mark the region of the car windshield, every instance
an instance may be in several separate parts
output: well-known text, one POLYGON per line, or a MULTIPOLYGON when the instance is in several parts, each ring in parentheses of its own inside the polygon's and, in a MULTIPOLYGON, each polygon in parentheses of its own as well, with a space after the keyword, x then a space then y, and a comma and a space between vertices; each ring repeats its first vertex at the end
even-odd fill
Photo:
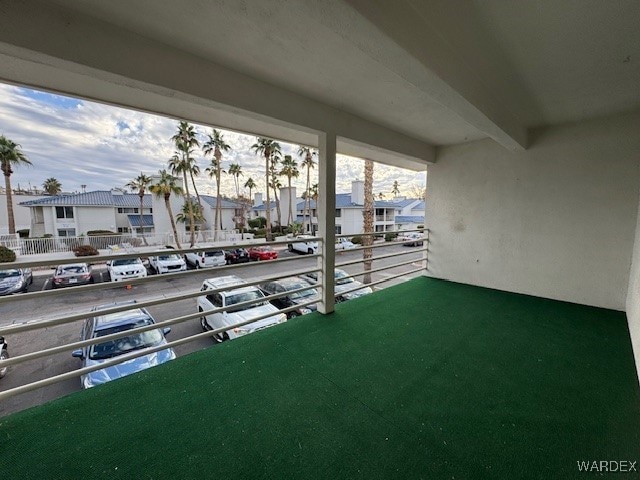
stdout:
POLYGON ((336 284, 338 285, 342 285, 354 282, 355 280, 346 273, 347 272, 336 270, 335 272, 335 276, 336 284))
POLYGON ((162 261, 179 260, 180 260, 180 257, 176 254, 164 254, 166 255, 161 255, 157 258, 162 261))
POLYGON ((224 252, 222 251, 208 251, 203 254, 207 257, 211 257, 224 255, 224 252))
POLYGON ((0 279, 4 278, 15 277, 19 277, 21 274, 20 270, 16 269, 12 269, 8 270, 1 270, 0 273, 0 279))
POLYGON ((121 259, 113 260, 112 266, 116 266, 131 265, 139 264, 139 260, 136 258, 131 258, 127 259, 121 259))
MULTIPOLYGON (((317 296, 318 294, 317 290, 313 288, 307 290, 290 294, 290 298, 294 300, 299 299, 309 298, 310 297, 317 296)), ((304 283, 296 283, 287 285, 286 290, 294 290, 306 287, 308 285, 304 283)))
MULTIPOLYGON (((111 358, 131 351, 150 347, 158 345, 163 339, 163 333, 158 329, 134 334, 121 338, 94 345, 90 348, 89 358, 95 360, 111 358)), ((153 321, 148 317, 134 319, 131 323, 123 324, 111 327, 107 327, 96 331, 93 338, 96 338, 111 334, 122 332, 144 326, 153 324, 153 321)))
POLYGON ((263 305, 267 303, 264 299, 264 295, 260 290, 255 289, 242 292, 234 293, 227 295, 225 303, 226 306, 231 306, 240 303, 244 302, 248 302, 256 300, 256 302, 251 304, 234 308, 228 310, 228 312, 235 312, 252 308, 263 305))

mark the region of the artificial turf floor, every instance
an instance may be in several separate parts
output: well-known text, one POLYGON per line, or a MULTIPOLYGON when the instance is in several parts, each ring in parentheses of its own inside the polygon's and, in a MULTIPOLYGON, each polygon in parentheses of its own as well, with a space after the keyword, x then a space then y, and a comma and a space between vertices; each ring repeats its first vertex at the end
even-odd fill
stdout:
POLYGON ((160 367, 0 419, 0 474, 7 479, 80 478, 162 479, 169 478, 373 479, 404 478, 580 478, 577 461, 640 460, 640 395, 624 313, 451 283, 424 277, 339 305, 331 316, 315 314, 177 359, 160 367))

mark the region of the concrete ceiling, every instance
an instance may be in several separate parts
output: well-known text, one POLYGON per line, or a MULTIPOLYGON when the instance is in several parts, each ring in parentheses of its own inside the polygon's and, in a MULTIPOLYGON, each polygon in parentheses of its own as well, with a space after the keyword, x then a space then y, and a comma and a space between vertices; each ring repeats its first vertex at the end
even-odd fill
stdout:
POLYGON ((168 1, 152 0, 55 0, 46 4, 33 0, 0 2, 8 27, 0 31, 0 54, 13 61, 0 66, 0 77, 14 81, 189 118, 191 109, 170 103, 181 101, 192 105, 192 115, 214 119, 231 128, 274 134, 262 124, 273 123, 284 140, 303 139, 285 131, 288 126, 300 126, 304 135, 333 126, 351 144, 372 144, 380 151, 399 151, 406 157, 431 161, 429 146, 448 145, 488 137, 511 149, 525 148, 527 127, 585 119, 640 108, 640 3, 636 0, 538 0, 534 2, 511 2, 503 0, 323 0, 168 1), (38 76, 34 65, 83 76, 83 82, 47 80, 56 75, 38 76), (228 117, 198 112, 198 108, 225 110, 228 117), (241 120, 247 111, 260 115, 247 124, 241 120), (111 93, 103 83, 117 84, 123 91, 111 93), (84 86, 99 79, 101 88, 84 86), (124 88, 141 91, 139 95, 125 92, 124 88), (361 134, 368 129, 376 135, 361 134))

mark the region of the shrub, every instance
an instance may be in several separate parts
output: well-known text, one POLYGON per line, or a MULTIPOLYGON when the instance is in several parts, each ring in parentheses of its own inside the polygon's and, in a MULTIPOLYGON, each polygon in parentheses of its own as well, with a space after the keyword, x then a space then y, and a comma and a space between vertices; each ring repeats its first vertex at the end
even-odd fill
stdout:
POLYGON ((266 218, 264 217, 256 217, 258 218, 248 220, 248 224, 251 228, 255 229, 256 228, 265 228, 266 226, 266 218))
POLYGON ((362 237, 358 235, 351 238, 351 242, 358 245, 362 245, 362 237))
POLYGON ((4 246, 0 246, 0 262, 14 262, 16 259, 16 253, 12 250, 4 246))
POLYGON ((394 232, 388 232, 390 233, 386 233, 384 238, 386 242, 390 242, 395 240, 397 238, 398 234, 394 232))
POLYGON ((87 256, 98 255, 99 253, 97 249, 91 245, 79 245, 73 248, 73 250, 75 256, 80 257, 87 256))
POLYGON ((118 235, 118 233, 107 230, 92 230, 94 231, 89 231, 87 232, 87 236, 99 236, 114 235, 118 235))

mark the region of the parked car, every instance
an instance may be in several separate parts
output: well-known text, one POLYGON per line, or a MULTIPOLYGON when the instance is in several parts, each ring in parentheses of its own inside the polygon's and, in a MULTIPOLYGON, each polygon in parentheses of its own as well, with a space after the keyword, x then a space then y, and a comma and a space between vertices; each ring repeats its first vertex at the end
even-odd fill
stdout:
POLYGON ((318 249, 318 243, 314 240, 310 240, 314 237, 307 235, 299 235, 294 238, 292 242, 288 244, 288 248, 289 252, 295 252, 307 254, 313 254, 317 253, 318 249))
POLYGON ((86 263, 78 263, 74 264, 66 264, 57 266, 53 275, 51 284, 52 288, 56 288, 70 286, 86 285, 94 282, 91 267, 86 263))
MULTIPOLYGON (((4 360, 9 358, 8 347, 8 346, 4 338, 0 336, 0 360, 4 360)), ((8 370, 9 366, 3 366, 1 367, 0 368, 0 378, 3 378, 6 374, 8 370)))
POLYGON ((397 236, 398 240, 403 242, 403 246, 423 246, 424 237, 423 233, 419 232, 408 232, 397 236))
MULTIPOLYGON (((143 331, 139 333, 135 332, 123 337, 94 344, 72 352, 73 356, 82 359, 82 368, 102 364, 115 357, 137 350, 143 350, 162 345, 167 343, 165 336, 170 332, 170 328, 143 331)), ((81 340, 95 339, 108 335, 126 331, 157 323, 145 308, 135 308, 135 301, 129 302, 133 308, 115 313, 102 314, 98 311, 124 304, 122 303, 109 304, 92 308, 96 315, 86 320, 83 326, 81 334, 81 340)), ((82 387, 86 389, 166 362, 175 359, 176 355, 172 348, 168 348, 139 357, 83 375, 81 379, 82 387)))
MULTIPOLYGON (((361 282, 357 281, 345 271, 340 269, 335 269, 335 289, 336 301, 339 302, 350 300, 369 294, 373 292, 371 288, 362 284, 361 282), (362 288, 348 292, 347 291, 359 287, 357 286, 362 286, 362 288)), ((312 272, 302 276, 312 284, 317 283, 318 276, 317 272, 312 272)))
MULTIPOLYGON (((267 295, 278 294, 300 289, 305 287, 309 287, 310 283, 299 277, 287 277, 260 285, 261 290, 267 295)), ((282 309, 298 305, 313 300, 320 301, 320 296, 314 287, 304 291, 291 293, 285 296, 270 300, 271 303, 279 309, 282 309)), ((294 310, 287 313, 287 318, 292 318, 301 315, 307 314, 317 310, 317 304, 302 306, 294 310)))
POLYGON ((184 271, 187 269, 185 260, 177 254, 172 252, 170 250, 164 253, 149 257, 149 265, 158 274, 170 273, 184 271))
POLYGON ((355 244, 353 243, 349 240, 345 238, 339 237, 341 238, 336 238, 335 246, 335 250, 338 251, 346 250, 355 248, 355 244))
POLYGON ((249 253, 246 249, 242 248, 238 248, 226 251, 225 252, 226 264, 232 264, 245 263, 250 261, 249 253))
POLYGON ((255 247, 251 247, 248 251, 250 260, 272 260, 278 258, 278 254, 276 250, 269 246, 259 246, 255 247))
POLYGON ((229 326, 261 316, 271 314, 270 316, 243 326, 230 328, 222 333, 214 335, 214 340, 220 342, 238 337, 255 331, 273 326, 286 321, 286 316, 280 313, 278 309, 265 299, 263 292, 255 286, 247 286, 245 282, 237 276, 229 275, 205 280, 201 288, 204 295, 198 298, 197 302, 198 312, 204 312, 200 320, 203 331, 208 331, 229 326), (243 302, 253 302, 246 305, 232 308, 223 312, 204 313, 209 310, 232 306, 243 302), (209 292, 215 289, 225 289, 221 291, 209 292))
POLYGON ((132 279, 145 278, 147 275, 147 269, 140 258, 124 258, 122 259, 117 259, 106 261, 107 269, 112 282, 118 282, 132 279))
POLYGON ((208 267, 222 266, 226 264, 226 259, 224 250, 223 250, 210 247, 206 249, 189 252, 185 254, 185 261, 197 269, 208 267))
POLYGON ((14 269, 0 270, 0 296, 13 294, 19 292, 27 292, 28 288, 33 282, 33 277, 31 269, 14 269))

